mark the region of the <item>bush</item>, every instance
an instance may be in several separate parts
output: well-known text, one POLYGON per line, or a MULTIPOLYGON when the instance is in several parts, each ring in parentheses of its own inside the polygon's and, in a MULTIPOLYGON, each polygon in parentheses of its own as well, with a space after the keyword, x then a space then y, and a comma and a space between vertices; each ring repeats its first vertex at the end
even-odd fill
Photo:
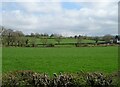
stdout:
POLYGON ((47 44, 46 47, 54 47, 56 45, 52 44, 47 44))
POLYGON ((10 87, 17 86, 22 87, 26 86, 35 87, 108 87, 112 86, 110 87, 115 87, 115 84, 117 86, 116 87, 120 87, 118 86, 117 85, 118 83, 116 79, 117 76, 105 75, 101 73, 85 73, 69 74, 64 74, 60 73, 58 76, 55 72, 53 75, 54 76, 50 78, 47 74, 37 73, 30 71, 15 71, 17 72, 13 72, 3 75, 2 86, 3 87, 7 87, 5 86, 9 87, 12 86, 10 87))
POLYGON ((79 43, 75 43, 75 45, 76 47, 80 47, 82 45, 79 43))
POLYGON ((78 47, 88 47, 90 45, 87 44, 75 43, 75 46, 78 47))
POLYGON ((111 84, 112 86, 112 79, 111 78, 106 76, 101 73, 91 73, 93 74, 88 74, 86 79, 87 83, 87 85, 89 85, 93 87, 97 87, 95 86, 102 87, 102 86, 109 87, 111 84))
POLYGON ((50 80, 49 77, 48 78, 46 74, 40 74, 30 71, 15 71, 17 72, 13 72, 5 75, 3 77, 2 83, 3 87, 6 86, 4 87, 9 86, 7 87, 12 86, 24 86, 29 85, 33 87, 36 87, 37 85, 41 86, 39 87, 49 85, 50 80))

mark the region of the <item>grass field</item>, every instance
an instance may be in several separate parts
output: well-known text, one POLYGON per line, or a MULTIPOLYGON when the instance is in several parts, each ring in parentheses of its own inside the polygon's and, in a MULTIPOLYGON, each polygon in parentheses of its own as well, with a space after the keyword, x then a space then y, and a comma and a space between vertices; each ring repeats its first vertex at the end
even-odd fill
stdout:
MULTIPOLYGON (((61 43, 76 43, 78 41, 74 38, 62 38, 60 42, 61 43)), ((80 42, 85 43, 95 43, 95 40, 89 40, 85 39, 87 40, 83 40, 80 42)), ((56 39, 47 39, 47 43, 54 43, 52 44, 58 43, 54 40, 56 39)), ((42 43, 40 38, 37 38, 35 41, 36 44, 41 44, 42 43)), ((33 38, 29 37, 28 39, 31 41, 33 38)), ((105 42, 103 41, 97 41, 100 42, 105 42)), ((26 39, 27 39, 27 38, 26 37, 26 39)), ((35 39, 35 38, 34 37, 34 39, 35 39)))
POLYGON ((82 47, 78 48, 74 47, 70 48, 14 48, 10 47, 8 48, 3 48, 3 61, 2 59, 3 67, 3 73, 16 70, 32 70, 38 72, 45 72, 51 74, 55 72, 76 72, 81 70, 84 71, 97 71, 109 73, 116 71, 117 71, 118 59, 118 48, 116 47, 82 47))

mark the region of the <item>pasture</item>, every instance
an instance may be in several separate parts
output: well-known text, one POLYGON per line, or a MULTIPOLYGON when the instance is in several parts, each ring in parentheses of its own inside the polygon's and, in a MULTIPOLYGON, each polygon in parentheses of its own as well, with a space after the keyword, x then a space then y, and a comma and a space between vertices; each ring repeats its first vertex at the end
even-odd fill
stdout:
MULTIPOLYGON (((60 42, 61 43, 76 43, 77 41, 77 39, 73 38, 62 38, 60 42)), ((30 37, 26 37, 26 39, 29 39, 31 41, 35 39, 35 42, 37 44, 42 44, 41 39, 39 38, 36 39, 37 38, 30 37)), ((95 43, 95 40, 92 40, 84 39, 80 42, 85 43, 95 43)), ((57 43, 54 38, 49 39, 51 38, 47 39, 47 43, 53 43, 53 44, 57 43)), ((100 40, 97 42, 103 42, 105 41, 100 41, 100 40)))
POLYGON ((114 46, 110 47, 78 47, 80 48, 74 47, 66 47, 56 48, 58 47, 50 48, 30 48, 8 47, 4 47, 2 51, 3 56, 2 63, 2 69, 3 73, 6 73, 10 71, 21 70, 30 70, 38 72, 45 72, 49 74, 51 74, 57 72, 77 72, 83 70, 81 71, 90 72, 94 72, 94 71, 110 73, 117 71, 118 67, 118 48, 117 46, 114 46))

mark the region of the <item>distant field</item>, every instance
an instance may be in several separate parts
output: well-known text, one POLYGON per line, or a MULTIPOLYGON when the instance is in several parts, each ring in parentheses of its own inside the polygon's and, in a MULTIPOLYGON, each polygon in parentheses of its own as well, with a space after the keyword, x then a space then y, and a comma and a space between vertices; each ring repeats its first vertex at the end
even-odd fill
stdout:
POLYGON ((38 72, 46 72, 50 74, 54 73, 55 72, 76 72, 81 70, 84 71, 100 71, 110 73, 116 71, 117 71, 118 51, 117 47, 83 47, 75 48, 77 47, 65 48, 44 48, 12 48, 8 47, 10 48, 3 48, 3 73, 16 70, 32 70, 38 72))
MULTIPOLYGON (((78 41, 74 38, 63 38, 65 39, 61 39, 60 43, 76 43, 78 41)), ((95 43, 95 41, 93 40, 85 40, 85 39, 80 42, 85 43, 95 43)), ((54 40, 56 39, 51 38, 53 39, 47 39, 47 43, 54 43, 52 44, 58 43, 54 40)), ((36 44, 41 44, 42 43, 40 38, 38 38, 34 41, 36 41, 36 44)), ((100 42, 105 42, 103 41, 97 41, 100 42)), ((29 38, 30 41, 32 38, 29 38)))

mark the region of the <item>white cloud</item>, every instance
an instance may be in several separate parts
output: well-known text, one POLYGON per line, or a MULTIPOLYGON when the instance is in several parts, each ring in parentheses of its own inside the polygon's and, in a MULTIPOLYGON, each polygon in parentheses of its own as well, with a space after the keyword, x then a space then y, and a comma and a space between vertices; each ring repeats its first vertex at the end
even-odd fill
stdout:
POLYGON ((66 0, 5 0, 2 2, 118 2, 120 0, 68 0, 70 1, 66 0))
POLYGON ((28 2, 30 3, 26 2, 20 2, 22 3, 18 3, 28 12, 37 12, 46 13, 59 12, 62 10, 61 7, 60 2, 38 2, 40 3, 36 2, 28 2))
POLYGON ((35 2, 30 3, 26 2, 19 3, 19 4, 24 10, 25 11, 21 10, 4 11, 3 16, 3 24, 10 27, 22 30, 23 31, 26 33, 36 32, 43 33, 58 33, 69 36, 71 35, 80 34, 86 35, 84 34, 91 35, 97 35, 112 34, 117 34, 117 3, 115 2, 96 2, 80 3, 83 7, 77 10, 78 9, 64 9, 61 4, 60 2, 39 2, 41 3, 35 2))

